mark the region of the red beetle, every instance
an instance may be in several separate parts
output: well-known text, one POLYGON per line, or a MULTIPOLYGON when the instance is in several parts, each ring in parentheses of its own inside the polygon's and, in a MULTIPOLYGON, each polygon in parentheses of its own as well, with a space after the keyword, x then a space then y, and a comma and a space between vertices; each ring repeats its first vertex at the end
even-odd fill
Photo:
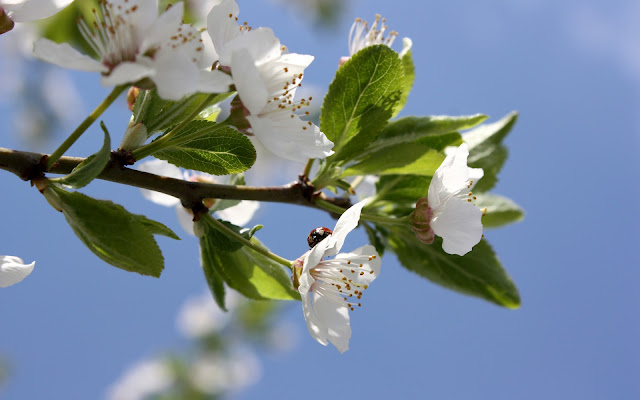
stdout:
POLYGON ((324 227, 319 227, 312 230, 309 234, 307 238, 308 245, 312 248, 326 238, 332 234, 332 230, 328 228, 324 227))

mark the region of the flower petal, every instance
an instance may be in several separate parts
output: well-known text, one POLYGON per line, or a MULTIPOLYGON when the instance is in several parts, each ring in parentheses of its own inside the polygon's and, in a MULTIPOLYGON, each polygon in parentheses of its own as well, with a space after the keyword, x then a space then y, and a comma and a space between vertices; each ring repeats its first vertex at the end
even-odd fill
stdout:
POLYGON ((243 226, 247 224, 253 217, 255 213, 259 208, 260 204, 258 201, 251 201, 243 200, 238 204, 220 211, 215 212, 219 218, 226 220, 234 224, 239 226, 243 226))
POLYGON ((198 71, 196 87, 198 92, 207 93, 223 93, 229 91, 229 86, 233 83, 232 79, 229 75, 217 70, 210 71, 209 70, 198 71))
POLYGON ((248 109, 251 114, 256 115, 260 113, 267 103, 269 94, 266 86, 255 63, 255 59, 252 57, 247 49, 240 49, 233 52, 230 65, 232 70, 233 80, 237 89, 238 94, 244 106, 248 109))
POLYGON ((237 4, 234 0, 226 0, 221 3, 213 7, 207 17, 207 30, 213 42, 214 48, 220 58, 220 63, 225 66, 229 66, 231 58, 231 52, 227 50, 227 43, 239 36, 241 32, 236 20, 239 13, 239 8, 237 4))
POLYGON ((14 5, 2 3, 3 8, 10 12, 10 18, 16 22, 27 22, 45 18, 53 15, 70 4, 74 0, 32 0, 28 1, 23 1, 19 4, 14 5))
POLYGON ((481 222, 482 212, 478 207, 471 203, 458 198, 450 198, 441 211, 431 222, 431 227, 435 234, 443 238, 443 250, 450 254, 456 254, 462 256, 472 250, 472 247, 479 243, 482 238, 483 227, 481 222))
MULTIPOLYGON (((326 338, 337 348, 340 353, 343 353, 349 349, 349 341, 351 336, 350 319, 347 306, 339 303, 334 300, 314 291, 312 294, 313 308, 317 316, 320 330, 323 334, 326 330, 326 338)), ((318 338, 314 336, 321 344, 322 342, 318 338)))
POLYGON ((107 67, 94 59, 77 51, 67 43, 56 43, 50 40, 43 38, 39 38, 34 44, 34 56, 44 61, 57 65, 61 67, 84 71, 105 73, 109 71, 107 67))
POLYGON ((352 206, 343 213, 338 220, 331 236, 330 236, 322 242, 328 242, 327 249, 324 256, 329 256, 337 254, 343 246, 347 234, 351 231, 358 225, 362 209, 366 204, 368 200, 363 200, 352 206))
POLYGON ((139 62, 122 62, 113 69, 109 75, 102 77, 101 82, 103 86, 114 86, 129 83, 133 83, 147 77, 152 77, 154 74, 154 69, 139 62))
POLYGON ((276 112, 261 116, 248 115, 247 118, 254 134, 269 151, 283 158, 305 164, 309 158, 325 158, 333 154, 333 144, 316 125, 301 120, 297 115, 286 112, 276 112))
POLYGON ((4 288, 20 282, 33 271, 35 265, 35 261, 30 264, 24 264, 23 260, 14 256, 0 256, 0 287, 4 288))
POLYGON ((183 2, 178 2, 169 7, 165 12, 158 16, 146 32, 143 33, 144 38, 140 44, 139 53, 142 54, 146 53, 149 49, 166 43, 171 41, 171 37, 175 36, 179 32, 182 24, 183 12, 183 2))
MULTIPOLYGON (((163 160, 153 160, 140 163, 136 167, 140 171, 173 178, 178 179, 183 179, 183 174, 179 168, 163 160)), ((180 204, 180 201, 176 198, 163 193, 158 192, 145 189, 140 189, 143 195, 146 199, 163 206, 172 207, 180 204)))
MULTIPOLYGON (((175 206, 177 218, 180 224, 187 233, 191 235, 196 236, 194 229, 193 213, 189 212, 189 210, 185 208, 180 204, 175 206)), ((153 192, 156 193, 158 192, 153 192)))
POLYGON ((327 328, 321 324, 319 317, 314 309, 311 304, 311 300, 308 294, 302 295, 302 301, 303 311, 307 325, 309 331, 312 337, 321 344, 328 345, 327 336, 327 328))
POLYGON ((238 36, 226 44, 224 54, 219 52, 221 64, 231 66, 222 61, 228 61, 227 57, 234 52, 243 49, 248 51, 252 58, 259 65, 269 62, 279 57, 282 53, 281 43, 270 28, 257 28, 238 36))

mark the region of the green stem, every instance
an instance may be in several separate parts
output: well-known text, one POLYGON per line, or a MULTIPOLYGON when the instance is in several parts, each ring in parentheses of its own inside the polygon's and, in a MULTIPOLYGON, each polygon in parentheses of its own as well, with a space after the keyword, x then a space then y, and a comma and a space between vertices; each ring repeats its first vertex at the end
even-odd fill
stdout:
MULTIPOLYGON (((403 225, 407 224, 407 217, 403 218, 388 217, 376 215, 361 213, 360 217, 361 219, 373 222, 385 224, 399 225, 403 225)), ((340 214, 344 213, 346 209, 321 199, 318 199, 314 201, 316 205, 328 211, 340 214)))
POLYGON ((47 161, 47 170, 49 170, 60 158, 78 139, 92 124, 115 100, 129 85, 121 85, 115 87, 112 91, 93 111, 71 134, 49 157, 47 161))
MULTIPOLYGON (((201 111, 206 108, 211 101, 218 95, 216 94, 211 94, 205 98, 201 104, 182 121, 175 127, 171 131, 154 141, 133 151, 132 154, 135 159, 139 160, 148 156, 168 146, 168 142, 189 123, 198 116, 201 111)), ((175 142, 170 144, 172 147, 180 143, 175 142)))
POLYGON ((270 258, 276 262, 292 270, 293 265, 295 261, 288 260, 273 253, 264 247, 263 247, 252 242, 223 224, 215 218, 210 216, 204 216, 209 217, 209 221, 215 226, 215 228, 247 246, 257 252, 270 258))
POLYGON ((303 171, 303 176, 308 177, 309 177, 310 172, 315 159, 311 158, 307 161, 307 162, 303 171))

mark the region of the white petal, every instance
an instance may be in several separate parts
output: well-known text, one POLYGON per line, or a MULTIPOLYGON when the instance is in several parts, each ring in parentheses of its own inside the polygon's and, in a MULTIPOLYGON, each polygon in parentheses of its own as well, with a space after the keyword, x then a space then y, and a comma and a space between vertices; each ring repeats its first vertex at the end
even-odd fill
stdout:
POLYGON ((469 153, 468 147, 466 143, 462 143, 451 159, 450 163, 448 163, 446 170, 443 171, 443 180, 442 178, 443 186, 450 192, 455 192, 466 185, 469 178, 469 168, 467 165, 467 160, 469 153))
POLYGON ((483 228, 481 220, 482 215, 482 211, 473 204, 464 200, 457 198, 450 198, 442 210, 431 222, 431 227, 435 234, 443 238, 443 250, 450 254, 456 254, 461 256, 471 251, 473 246, 481 241, 483 228))
POLYGON ((128 62, 122 62, 115 67, 108 76, 102 76, 101 82, 103 86, 114 86, 129 83, 133 83, 144 78, 153 76, 154 72, 153 68, 140 63, 128 62))
POLYGON ((62 67, 84 71, 93 72, 100 72, 105 73, 109 71, 107 67, 94 59, 77 51, 67 43, 61 43, 59 44, 44 38, 39 38, 34 44, 34 54, 37 58, 62 67))
POLYGON ((158 5, 156 0, 110 0, 114 7, 114 9, 129 10, 134 7, 138 7, 135 12, 124 13, 120 13, 120 16, 127 21, 129 26, 134 27, 136 42, 140 44, 150 28, 158 18, 158 5))
POLYGON ((332 244, 332 242, 326 238, 315 246, 309 251, 304 256, 303 270, 300 279, 300 283, 299 292, 302 294, 306 294, 315 280, 313 278, 310 273, 310 270, 318 265, 324 256, 328 245, 332 244))
POLYGON ((10 18, 16 22, 27 22, 49 17, 53 15, 70 4, 74 0, 32 0, 28 1, 22 1, 21 4, 14 6, 2 4, 0 5, 10 12, 10 18))
POLYGON ((267 104, 269 93, 257 67, 254 60, 247 49, 241 49, 233 52, 230 65, 232 72, 234 82, 239 96, 244 106, 248 109, 251 114, 256 115, 260 113, 267 104))
POLYGON ((176 212, 178 220, 180 224, 187 233, 191 235, 196 236, 194 229, 193 214, 190 212, 179 203, 176 207, 176 212))
POLYGON ((238 204, 232 207, 216 212, 217 216, 222 219, 226 220, 234 224, 239 226, 243 226, 247 224, 253 217, 255 213, 259 208, 260 204, 258 201, 251 201, 243 200, 238 204))
POLYGON ((4 288, 20 282, 33 271, 35 265, 35 261, 30 264, 24 264, 23 260, 14 256, 0 256, 0 287, 4 288))
POLYGON ((333 154, 333 144, 316 125, 302 121, 298 116, 285 111, 277 113, 271 113, 265 116, 259 116, 248 115, 247 119, 251 125, 254 134, 266 148, 275 154, 283 158, 305 164, 309 158, 325 158, 333 154))
POLYGON ((138 52, 143 55, 148 50, 162 44, 169 42, 171 37, 177 35, 182 24, 183 10, 183 3, 180 2, 173 5, 156 19, 148 30, 144 32, 144 36, 138 52))
POLYGON ((326 329, 327 339, 337 348, 340 353, 343 353, 349 349, 349 341, 351 336, 350 319, 347 306, 338 303, 334 300, 320 294, 312 292, 313 308, 319 320, 319 325, 323 331, 326 329))
POLYGON ((255 62, 260 65, 278 58, 282 54, 282 50, 279 39, 275 37, 273 31, 269 28, 258 28, 238 36, 234 39, 226 44, 224 53, 219 52, 221 65, 230 65, 225 63, 230 55, 234 52, 242 49, 247 50, 255 62))
POLYGON ((152 78, 158 91, 158 94, 161 98, 169 100, 178 100, 187 95, 192 94, 198 91, 197 87, 199 70, 196 64, 187 58, 187 49, 182 49, 174 51, 161 51, 153 61, 154 74, 152 78))
POLYGON ((304 294, 302 297, 302 301, 303 311, 309 332, 314 339, 320 343, 326 346, 328 344, 327 337, 327 328, 321 324, 318 316, 311 304, 311 300, 308 294, 304 294))
POLYGON ((227 43, 238 37, 241 33, 238 25, 236 19, 239 13, 239 8, 237 4, 234 0, 225 0, 220 4, 213 7, 207 17, 207 30, 213 42, 215 50, 220 57, 220 63, 225 66, 229 66, 231 58, 231 52, 226 51, 226 47, 227 43), (222 55, 225 56, 223 60, 222 55))
POLYGON ((217 70, 209 71, 205 70, 203 71, 199 71, 197 77, 197 91, 204 93, 223 93, 229 91, 229 87, 233 82, 231 77, 227 74, 217 70))
POLYGON ((400 58, 404 57, 404 55, 410 51, 412 47, 412 41, 410 38, 406 37, 404 38, 403 39, 403 46, 401 52, 400 51, 399 56, 400 58))
MULTIPOLYGON (((152 160, 139 163, 136 168, 141 171, 178 179, 183 179, 183 175, 181 171, 178 167, 163 160, 152 160)), ((145 198, 157 204, 169 207, 180 205, 180 200, 172 196, 166 194, 145 189, 140 189, 145 198)))
POLYGON ((362 209, 366 204, 368 200, 363 200, 352 206, 343 213, 338 220, 331 236, 323 241, 329 241, 329 245, 325 254, 327 256, 334 255, 339 252, 343 245, 347 234, 351 231, 358 225, 362 209))

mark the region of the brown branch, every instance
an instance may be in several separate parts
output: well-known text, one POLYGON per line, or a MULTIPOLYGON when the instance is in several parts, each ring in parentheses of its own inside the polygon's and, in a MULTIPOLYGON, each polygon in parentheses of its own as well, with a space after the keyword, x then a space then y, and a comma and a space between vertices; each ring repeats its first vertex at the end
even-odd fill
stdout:
MULTIPOLYGON (((305 183, 295 182, 287 185, 274 187, 259 187, 213 184, 186 181, 152 174, 124 167, 111 160, 97 179, 105 180, 164 193, 179 199, 186 208, 197 208, 201 203, 202 199, 209 198, 239 200, 252 200, 293 204, 318 208, 308 194, 310 188, 305 183)), ((0 147, 0 168, 11 172, 24 180, 28 180, 43 177, 46 166, 46 154, 27 152, 8 149, 0 147)), ((61 157, 48 172, 56 174, 68 174, 85 159, 76 157, 61 157)), ((314 193, 314 198, 320 198, 345 208, 349 205, 344 199, 336 198, 328 198, 322 193, 314 193)))

